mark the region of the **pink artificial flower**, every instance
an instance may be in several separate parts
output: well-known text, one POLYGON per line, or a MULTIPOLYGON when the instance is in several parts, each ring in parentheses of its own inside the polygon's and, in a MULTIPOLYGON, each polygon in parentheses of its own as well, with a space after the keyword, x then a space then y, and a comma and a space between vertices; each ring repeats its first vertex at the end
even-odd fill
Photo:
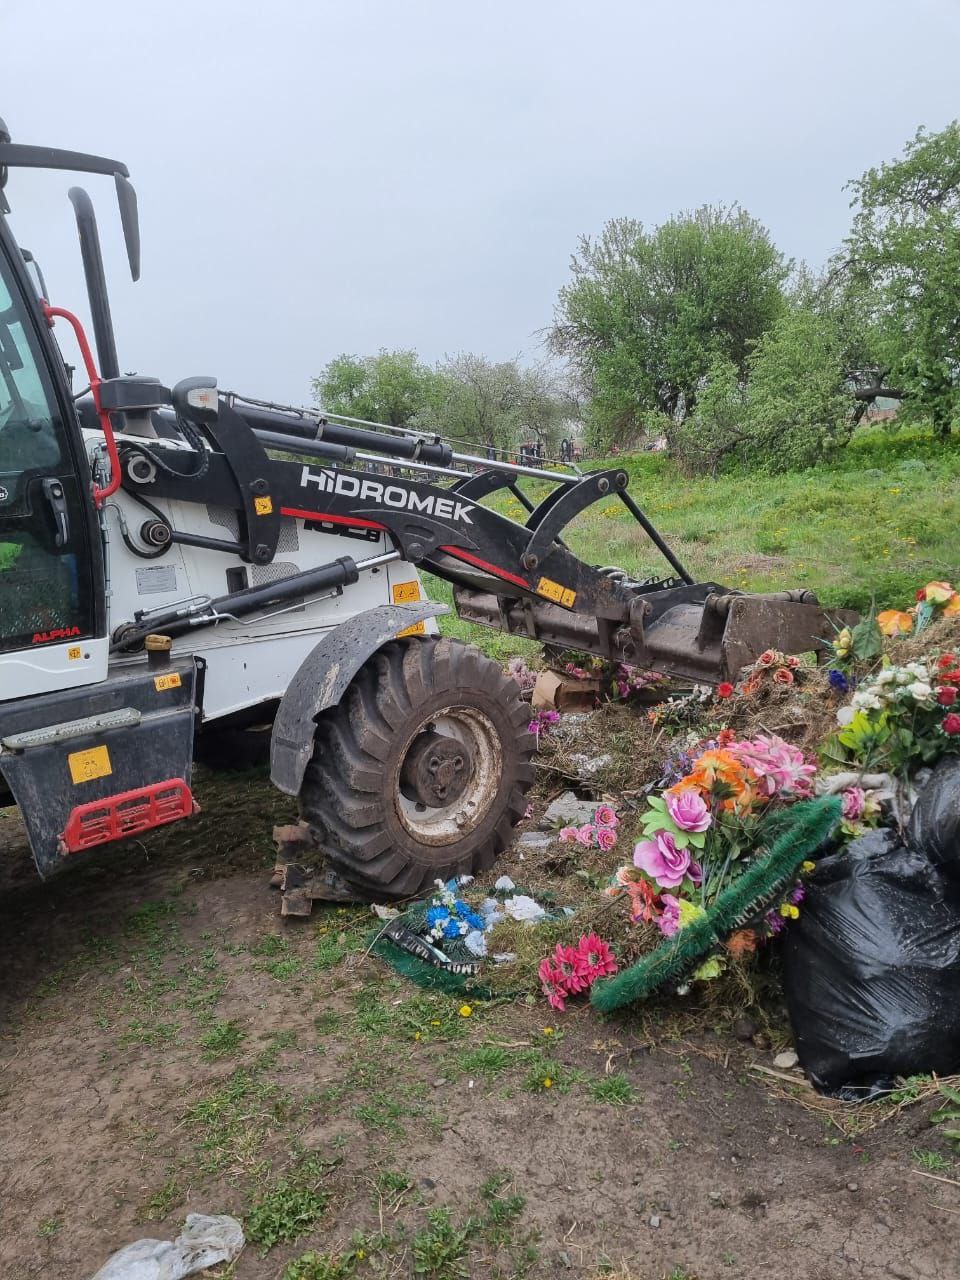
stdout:
POLYGON ((596 933, 581 936, 577 947, 580 969, 580 975, 586 979, 588 985, 600 977, 609 976, 617 971, 617 963, 609 944, 600 938, 596 933))
POLYGON ((803 752, 777 736, 760 734, 755 739, 731 743, 727 749, 743 764, 750 768, 759 777, 768 796, 778 794, 798 798, 807 797, 812 794, 813 780, 818 766, 806 761, 803 752))
POLYGON ((559 841, 563 843, 571 843, 577 841, 578 833, 578 829, 573 826, 565 826, 560 829, 558 837, 559 841))
POLYGON ((625 681, 619 679, 616 683, 619 696, 624 699, 627 697, 630 691, 630 685, 625 681))
POLYGON ((666 806, 668 814, 677 827, 684 831, 698 833, 704 832, 710 827, 712 820, 709 808, 698 791, 692 788, 686 788, 678 792, 666 795, 666 806))
POLYGON ((863 817, 866 799, 864 790, 859 787, 852 787, 842 791, 842 816, 845 820, 853 822, 859 821, 863 817))
POLYGON ((612 828, 617 828, 619 821, 613 807, 607 804, 601 804, 596 809, 594 815, 594 822, 601 826, 612 828))
POLYGON ((687 875, 695 887, 700 887, 703 880, 703 872, 701 864, 695 861, 691 861, 687 871, 687 875))
POLYGON ((687 851, 677 848, 673 834, 665 831, 659 831, 654 839, 637 843, 634 850, 634 864, 664 888, 674 888, 680 885, 688 871, 690 863, 690 857, 687 851))
POLYGON ((671 937, 677 933, 680 925, 679 900, 672 895, 665 894, 660 897, 663 908, 661 916, 657 919, 657 924, 664 937, 671 937))
POLYGON ((576 994, 586 989, 587 984, 582 973, 582 959, 576 947, 556 943, 554 957, 554 964, 560 975, 566 994, 576 994))
POLYGON ((580 844, 586 847, 591 847, 594 845, 595 829, 592 824, 587 823, 579 827, 576 834, 576 841, 580 844))
POLYGON ((786 658, 786 665, 792 670, 798 669, 801 665, 801 658, 797 655, 788 655, 786 658))
POLYGON ((612 828, 599 825, 596 829, 596 842, 600 849, 605 852, 610 850, 616 845, 616 831, 612 828))
POLYGON ((551 1006, 561 1012, 565 1010, 565 985, 563 973, 553 965, 550 957, 546 957, 540 963, 538 970, 543 992, 546 996, 551 1006))

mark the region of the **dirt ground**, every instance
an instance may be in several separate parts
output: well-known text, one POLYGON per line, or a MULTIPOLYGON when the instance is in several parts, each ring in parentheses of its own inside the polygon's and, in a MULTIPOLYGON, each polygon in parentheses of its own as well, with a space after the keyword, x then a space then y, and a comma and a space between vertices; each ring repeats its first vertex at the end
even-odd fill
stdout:
POLYGON ((113 1250, 142 1236, 175 1237, 186 1212, 234 1213, 255 1236, 234 1266, 209 1273, 246 1280, 333 1280, 341 1276, 632 1276, 643 1280, 796 1277, 801 1280, 949 1280, 960 1275, 960 1186, 924 1175, 923 1163, 956 1180, 958 1170, 927 1120, 932 1103, 838 1121, 829 1107, 814 1109, 802 1088, 754 1070, 771 1064, 774 1044, 741 1044, 706 1008, 680 1021, 666 1009, 603 1022, 586 1008, 554 1016, 543 1002, 474 1003, 464 1015, 456 999, 410 986, 363 950, 372 919, 362 908, 318 908, 310 921, 282 923, 268 880, 271 826, 290 812, 257 771, 200 780, 204 814, 191 824, 104 851, 48 884, 36 883, 17 816, 0 812, 4 879, 0 899, 0 1277, 87 1280, 113 1250))

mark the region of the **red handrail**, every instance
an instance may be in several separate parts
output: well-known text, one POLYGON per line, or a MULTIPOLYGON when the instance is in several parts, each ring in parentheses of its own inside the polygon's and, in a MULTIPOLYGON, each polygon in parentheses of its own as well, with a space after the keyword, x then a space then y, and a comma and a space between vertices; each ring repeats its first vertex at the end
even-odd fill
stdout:
POLYGON ((101 380, 83 327, 77 316, 65 309, 52 306, 42 299, 43 314, 52 329, 56 316, 66 319, 73 328, 84 364, 95 406, 106 443, 111 470, 109 483, 101 488, 95 484, 93 488, 93 500, 98 507, 119 489, 121 481, 121 467, 115 438, 109 412, 102 407, 100 392, 101 380))

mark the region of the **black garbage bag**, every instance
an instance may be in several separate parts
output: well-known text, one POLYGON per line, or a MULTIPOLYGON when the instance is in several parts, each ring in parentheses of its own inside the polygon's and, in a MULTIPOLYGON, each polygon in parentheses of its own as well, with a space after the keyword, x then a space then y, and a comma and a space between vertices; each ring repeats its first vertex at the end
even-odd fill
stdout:
POLYGON ((894 1077, 933 1072, 949 1074, 960 1070, 960 877, 949 876, 920 851, 903 846, 894 831, 877 830, 851 842, 842 853, 821 860, 810 882, 799 920, 789 927, 785 940, 785 994, 800 1063, 820 1091, 851 1100, 864 1099, 892 1086, 894 1077))
POLYGON ((949 876, 960 879, 960 756, 951 755, 941 758, 920 793, 912 812, 906 839, 910 847, 927 856, 931 863, 949 876))

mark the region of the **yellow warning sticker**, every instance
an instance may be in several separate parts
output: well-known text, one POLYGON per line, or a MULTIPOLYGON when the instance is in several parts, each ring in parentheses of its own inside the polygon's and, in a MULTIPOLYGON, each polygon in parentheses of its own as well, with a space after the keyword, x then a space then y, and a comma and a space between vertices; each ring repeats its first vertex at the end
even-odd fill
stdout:
POLYGON ((67 659, 72 662, 78 660, 82 657, 82 647, 78 646, 73 646, 67 649, 67 659))
POLYGON ((420 585, 418 581, 407 581, 409 582, 395 583, 392 587, 392 599, 394 604, 404 604, 421 600, 420 585))
POLYGON ((271 496, 268 495, 254 498, 254 507, 256 515, 261 516, 269 515, 273 513, 273 505, 271 496))
POLYGON ((424 621, 420 621, 396 633, 396 638, 400 638, 412 635, 421 635, 426 633, 426 626, 424 621))
POLYGON ((564 587, 560 584, 545 577, 541 577, 536 587, 537 593, 554 602, 571 609, 576 601, 576 593, 573 589, 564 587))
POLYGON ((68 755, 68 765, 72 781, 75 785, 109 775, 113 772, 107 747, 104 745, 77 752, 68 755))
POLYGON ((181 687, 182 682, 180 673, 174 672, 167 674, 154 677, 155 688, 158 692, 162 692, 166 690, 181 687))

